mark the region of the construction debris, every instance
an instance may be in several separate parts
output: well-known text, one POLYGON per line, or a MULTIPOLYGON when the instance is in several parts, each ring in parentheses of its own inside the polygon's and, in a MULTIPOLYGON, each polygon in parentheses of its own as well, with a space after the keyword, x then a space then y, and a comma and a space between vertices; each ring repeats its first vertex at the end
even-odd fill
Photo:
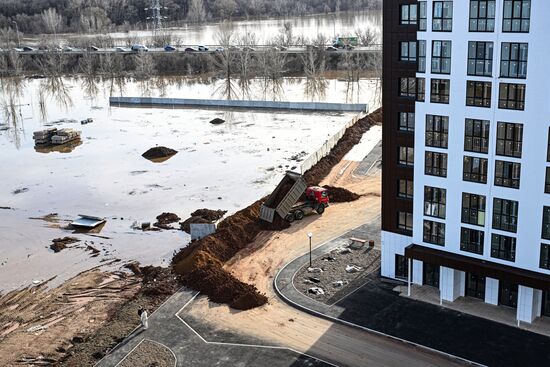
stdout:
POLYGON ((313 287, 308 289, 308 292, 317 295, 324 295, 325 293, 323 289, 319 287, 313 287))
POLYGON ((358 272, 362 270, 362 267, 357 266, 353 265, 347 265, 346 268, 346 272, 349 273, 354 273, 358 272))
POLYGON ((93 119, 91 118, 87 118, 89 119, 85 119, 81 121, 81 125, 90 124, 88 123, 93 123, 93 119))
POLYGON ((51 241, 54 242, 50 245, 50 249, 51 249, 56 253, 60 252, 61 251, 66 248, 67 248, 67 245, 81 241, 79 239, 72 237, 65 237, 63 238, 58 238, 51 241))
POLYGON ((33 137, 36 146, 53 145, 60 145, 68 143, 77 140, 81 138, 81 132, 76 130, 67 128, 65 129, 50 128, 45 130, 37 131, 33 133, 33 137))
POLYGON ((171 224, 177 222, 181 219, 180 217, 173 213, 163 213, 155 218, 158 220, 153 224, 154 226, 159 228, 168 230, 172 229, 176 229, 168 224, 171 224))
POLYGON ((88 229, 92 229, 106 222, 105 218, 103 218, 92 216, 79 214, 80 218, 70 223, 72 227, 79 227, 88 229))
POLYGON ((307 271, 310 273, 322 273, 323 271, 323 269, 315 267, 308 267, 307 271))

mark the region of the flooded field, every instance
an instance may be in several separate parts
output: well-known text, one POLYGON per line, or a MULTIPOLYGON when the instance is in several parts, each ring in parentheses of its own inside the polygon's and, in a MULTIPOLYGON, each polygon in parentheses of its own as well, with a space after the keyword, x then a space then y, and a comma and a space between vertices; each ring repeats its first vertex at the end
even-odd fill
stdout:
MULTIPOLYGON (((63 79, 56 82, 56 89, 48 90, 45 85, 52 80, 24 80, 3 94, 3 113, 0 122, 0 206, 13 209, 0 209, 0 290, 4 291, 57 276, 52 284, 58 284, 82 270, 118 259, 122 261, 134 260, 155 265, 167 264, 173 252, 189 242, 189 236, 181 230, 146 232, 132 228, 135 223, 152 222, 163 212, 173 212, 185 219, 196 209, 203 208, 228 210, 230 214, 269 193, 286 169, 299 169, 300 160, 315 150, 352 118, 350 114, 314 114, 174 109, 117 108, 108 106, 108 95, 192 97, 215 97, 220 83, 198 84, 153 80, 146 83, 128 82, 114 87, 110 81, 96 83, 92 89, 84 80, 63 79), (82 131, 82 140, 60 150, 34 149, 33 132, 48 127, 71 128, 82 131), (105 217, 108 221, 98 234, 75 234, 63 228, 79 214, 105 217), (140 156, 156 145, 175 149, 178 153, 166 162, 154 163, 140 156), (56 254, 48 248, 52 239, 73 235, 82 241, 56 254), (227 121, 221 125, 213 125, 209 122, 217 116, 227 121), (91 117, 94 123, 81 125, 79 121, 91 117), (100 251, 94 258, 93 249, 100 251), (8 95, 11 103, 6 105, 8 95)), ((288 79, 282 85, 278 99, 309 100, 304 79, 288 79)), ((317 100, 346 101, 350 97, 348 84, 333 80, 328 82, 323 95, 315 95, 317 100)), ((375 100, 377 81, 363 80, 353 88, 352 98, 366 102, 375 100)), ((259 82, 251 90, 261 90, 259 82)))

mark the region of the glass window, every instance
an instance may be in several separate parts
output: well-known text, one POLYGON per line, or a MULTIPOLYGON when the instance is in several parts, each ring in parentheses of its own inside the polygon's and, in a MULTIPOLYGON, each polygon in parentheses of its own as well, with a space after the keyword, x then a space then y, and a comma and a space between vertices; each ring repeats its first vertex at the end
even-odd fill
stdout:
POLYGON ((473 182, 487 184, 487 172, 488 160, 483 158, 474 157, 468 156, 464 156, 463 163, 463 180, 473 182))
POLYGON ((483 226, 485 225, 486 209, 486 197, 482 195, 473 194, 469 193, 462 193, 462 210, 461 219, 462 223, 470 224, 474 225, 483 226))
POLYGON ((491 98, 492 86, 491 82, 471 81, 467 81, 467 88, 466 105, 469 106, 484 107, 489 108, 491 105, 491 98))
POLYGON ((425 78, 417 78, 417 90, 416 101, 423 102, 424 102, 425 98, 425 78))
POLYGON ((501 83, 499 93, 499 108, 504 109, 520 110, 524 110, 525 104, 525 92, 526 86, 525 84, 521 84, 501 83))
POLYGON ((500 77, 512 78, 525 79, 527 74, 528 44, 526 43, 502 43, 501 54, 500 77))
POLYGON ((503 32, 520 32, 524 33, 529 32, 530 28, 531 2, 530 0, 505 0, 504 3, 503 30, 503 32))
POLYGON ((452 45, 451 41, 432 41, 432 73, 437 74, 450 74, 451 70, 451 55, 452 45))
POLYGON ((431 79, 431 97, 430 101, 433 103, 441 103, 448 104, 450 95, 450 80, 446 79, 431 79))
POLYGON ((445 224, 439 222, 424 220, 423 231, 423 238, 424 242, 433 244, 438 245, 444 246, 445 242, 445 224))
POLYGON ((465 127, 464 150, 467 151, 481 153, 488 153, 489 140, 490 130, 490 122, 486 120, 482 120, 466 119, 465 127))
POLYGON ((414 148, 410 147, 399 147, 399 159, 398 163, 401 165, 410 166, 414 166, 414 148))
POLYGON ((505 260, 510 261, 515 261, 516 243, 516 239, 512 237, 501 235, 493 234, 491 240, 491 257, 505 260))
POLYGON ((417 4, 408 4, 404 5, 401 5, 401 9, 400 24, 404 25, 417 24, 417 15, 418 17, 417 10, 417 4))
POLYGON ((400 179, 398 182, 398 197, 408 199, 412 199, 413 197, 414 189, 414 185, 413 180, 400 179))
POLYGON ((493 219, 492 228, 504 231, 511 232, 515 233, 517 231, 518 215, 518 210, 519 204, 517 201, 495 198, 493 202, 493 219))
POLYGON ((399 115, 399 130, 402 131, 410 132, 414 131, 415 121, 415 113, 413 112, 400 112, 399 115))
POLYGON ((427 146, 441 148, 448 148, 448 140, 449 118, 446 116, 426 115, 426 132, 425 137, 426 141, 425 145, 427 146))
POLYGON ((453 4, 453 1, 433 1, 433 12, 432 27, 432 31, 452 31, 453 4))
POLYGON ((469 32, 493 32, 495 28, 496 0, 470 0, 470 11, 469 32))
POLYGON ((418 72, 423 73, 426 71, 426 41, 424 40, 419 40, 418 43, 418 50, 417 48, 418 54, 418 72))
POLYGON ((403 42, 400 42, 400 60, 406 62, 416 62, 417 60, 417 42, 415 41, 407 41, 403 42))
POLYGON ((446 215, 446 189, 427 186, 425 186, 424 191, 424 215, 434 217, 445 219, 446 215))
POLYGON ((398 212, 398 228, 410 233, 412 233, 413 227, 413 217, 412 213, 408 212, 398 212))
POLYGON ((495 186, 510 187, 510 188, 519 189, 520 185, 520 181, 521 165, 520 163, 511 162, 496 160, 495 165, 495 186))
POLYGON ((550 167, 546 167, 545 187, 545 193, 550 194, 550 167))
POLYGON ((402 255, 396 254, 395 257, 395 277, 398 278, 403 279, 407 279, 408 277, 408 262, 406 258, 402 255))
POLYGON ((550 207, 544 205, 543 212, 542 235, 542 238, 545 239, 550 240, 550 207))
POLYGON ((514 123, 498 122, 497 129, 497 139, 496 154, 502 156, 506 156, 510 157, 521 158, 522 152, 523 124, 518 123, 514 123))
POLYGON ((419 10, 419 31, 426 31, 427 29, 427 2, 425 1, 420 1, 418 2, 419 10))
POLYGON ((447 177, 447 153, 441 153, 426 151, 425 154, 425 174, 428 175, 443 177, 447 177))
POLYGON ((491 77, 493 68, 493 52, 494 46, 493 42, 484 42, 470 41, 468 44, 468 69, 467 71, 468 75, 479 76, 486 76, 491 77))
POLYGON ((461 230, 461 238, 460 247, 461 251, 464 251, 481 255, 483 254, 484 240, 484 233, 483 231, 466 228, 462 227, 461 230))
POLYGON ((550 270, 550 245, 546 244, 542 244, 541 246, 540 259, 540 268, 550 270))
POLYGON ((425 82, 423 78, 399 78, 399 96, 402 97, 413 98, 419 101, 423 101, 425 92, 425 82))

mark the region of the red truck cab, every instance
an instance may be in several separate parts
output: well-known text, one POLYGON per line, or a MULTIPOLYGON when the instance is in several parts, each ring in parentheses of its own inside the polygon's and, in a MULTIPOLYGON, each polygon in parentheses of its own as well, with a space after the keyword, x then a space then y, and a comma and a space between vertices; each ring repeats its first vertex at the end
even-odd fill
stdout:
POLYGON ((321 187, 315 186, 311 186, 306 189, 306 197, 308 201, 315 202, 319 204, 323 204, 326 208, 329 204, 329 198, 327 189, 321 187))

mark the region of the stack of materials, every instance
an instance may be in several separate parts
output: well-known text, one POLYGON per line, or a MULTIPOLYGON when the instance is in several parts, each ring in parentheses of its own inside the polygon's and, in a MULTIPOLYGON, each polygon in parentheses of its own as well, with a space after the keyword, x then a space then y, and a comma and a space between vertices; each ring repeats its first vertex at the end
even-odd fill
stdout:
POLYGON ((50 129, 43 130, 41 131, 37 131, 33 133, 33 139, 35 140, 35 144, 38 145, 50 144, 52 138, 58 130, 55 128, 50 128, 50 129))
POLYGON ((51 139, 51 143, 57 145, 64 144, 77 139, 80 139, 81 132, 71 129, 66 128, 68 129, 63 129, 59 130, 53 135, 51 139))

